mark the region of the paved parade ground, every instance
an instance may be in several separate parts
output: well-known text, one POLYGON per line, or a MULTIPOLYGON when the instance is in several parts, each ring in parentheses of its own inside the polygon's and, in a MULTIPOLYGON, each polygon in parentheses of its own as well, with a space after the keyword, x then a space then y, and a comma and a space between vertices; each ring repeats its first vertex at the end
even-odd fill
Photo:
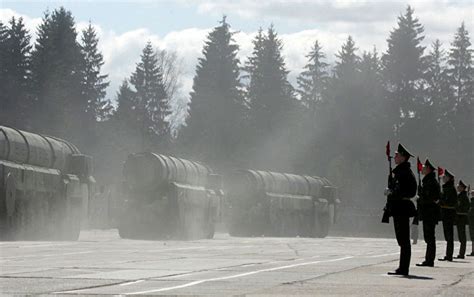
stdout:
MULTIPOLYGON (((409 277, 386 276, 386 272, 398 266, 398 249, 395 239, 335 237, 320 239, 294 238, 237 238, 218 233, 214 240, 180 241, 145 241, 120 239, 116 230, 100 231, 83 231, 78 242, 0 242, 0 292, 2 296, 36 294, 64 296, 77 295, 137 295, 254 296, 414 296, 474 296, 474 258, 470 257, 450 263, 437 262, 434 269, 414 267, 415 263, 421 261, 424 254, 425 244, 421 242, 413 247, 412 266, 409 277)), ((444 242, 438 242, 438 256, 444 251, 444 242)))

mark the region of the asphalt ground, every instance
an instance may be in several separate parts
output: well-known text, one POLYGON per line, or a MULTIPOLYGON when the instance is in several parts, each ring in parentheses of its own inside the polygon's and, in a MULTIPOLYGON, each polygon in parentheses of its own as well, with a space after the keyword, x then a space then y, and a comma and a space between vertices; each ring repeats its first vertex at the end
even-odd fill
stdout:
MULTIPOLYGON (((398 267, 398 248, 395 239, 342 237, 329 237, 322 239, 300 238, 245 238, 231 237, 226 234, 217 234, 213 240, 179 241, 149 241, 120 239, 116 230, 82 231, 79 242, 0 242, 0 294, 4 296, 15 295, 93 296, 100 295, 236 296, 431 296, 474 296, 474 257, 448 262, 436 262, 435 268, 415 267, 415 263, 422 261, 426 247, 422 240, 413 246, 411 268, 409 277, 389 276, 385 273, 398 267)), ((446 243, 438 241, 438 257, 444 253, 446 243)), ((455 251, 459 248, 456 242, 455 251)))

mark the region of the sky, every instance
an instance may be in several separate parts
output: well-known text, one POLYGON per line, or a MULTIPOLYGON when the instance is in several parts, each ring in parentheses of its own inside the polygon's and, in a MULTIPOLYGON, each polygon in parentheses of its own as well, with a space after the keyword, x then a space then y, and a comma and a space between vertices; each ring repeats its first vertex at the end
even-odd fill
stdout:
POLYGON ((324 1, 318 0, 239 0, 177 0, 173 1, 163 0, 152 1, 148 0, 126 1, 97 0, 67 1, 46 1, 0 0, 0 20, 6 22, 13 16, 22 17, 34 40, 37 27, 45 11, 53 10, 62 6, 71 11, 80 32, 90 21, 96 29, 100 39, 100 47, 105 61, 103 72, 109 75, 110 85, 107 91, 107 97, 113 100, 122 81, 130 76, 139 60, 140 54, 147 41, 150 41, 158 48, 176 52, 182 63, 183 71, 181 96, 173 104, 183 105, 188 99, 197 62, 201 54, 206 35, 226 15, 232 29, 236 31, 234 38, 240 47, 239 56, 243 64, 252 51, 252 40, 259 28, 265 29, 273 24, 284 44, 283 53, 288 68, 290 81, 294 82, 306 62, 305 56, 316 39, 320 42, 329 62, 335 61, 335 55, 349 35, 353 36, 360 53, 376 49, 381 52, 386 51, 386 41, 391 30, 396 26, 397 18, 410 4, 415 10, 415 14, 425 29, 424 45, 428 48, 435 39, 439 39, 447 50, 457 29, 463 20, 472 38, 474 29, 474 1, 392 1, 365 1, 343 0, 324 1))

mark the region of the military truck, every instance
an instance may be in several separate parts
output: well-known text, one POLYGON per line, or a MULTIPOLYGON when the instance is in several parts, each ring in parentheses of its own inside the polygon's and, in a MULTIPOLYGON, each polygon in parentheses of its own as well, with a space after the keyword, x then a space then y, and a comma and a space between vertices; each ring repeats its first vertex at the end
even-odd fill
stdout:
POLYGON ((8 127, 0 126, 0 240, 78 240, 82 224, 87 217, 88 200, 93 191, 95 182, 91 174, 92 170, 92 157, 81 154, 73 144, 61 139, 27 132, 8 127))
POLYGON ((327 236, 330 226, 335 221, 337 206, 339 202, 336 190, 327 179, 313 176, 306 176, 266 171, 248 170, 235 170, 224 178, 224 190, 226 194, 226 208, 227 226, 231 236, 279 236, 290 237, 294 236, 307 237, 323 237, 327 236))
POLYGON ((215 222, 218 216, 220 201, 223 197, 220 176, 213 174, 211 169, 200 163, 164 155, 148 152, 129 154, 123 169, 124 180, 122 188, 123 202, 122 213, 118 219, 119 234, 122 238, 139 239, 187 239, 213 238, 215 222))

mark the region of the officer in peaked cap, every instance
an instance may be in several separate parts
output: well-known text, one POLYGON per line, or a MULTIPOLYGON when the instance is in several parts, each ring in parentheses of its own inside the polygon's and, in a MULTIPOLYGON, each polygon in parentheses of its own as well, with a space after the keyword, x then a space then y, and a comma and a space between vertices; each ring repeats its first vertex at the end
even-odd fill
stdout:
POLYGON ((458 194, 457 198, 456 213, 456 224, 460 246, 459 255, 458 253, 457 259, 464 259, 466 250, 466 226, 468 223, 468 215, 470 204, 467 192, 467 187, 461 179, 457 186, 458 194))
POLYGON ((416 209, 414 204, 411 200, 416 194, 417 183, 414 175, 410 167, 409 158, 413 156, 402 144, 399 144, 394 158, 396 165, 392 172, 393 176, 393 181, 387 193, 391 206, 390 213, 394 220, 394 228, 397 242, 400 247, 400 254, 399 267, 393 272, 388 272, 389 275, 403 275, 405 276, 409 274, 409 270, 411 255, 410 230, 410 217, 416 216, 416 209))
POLYGON ((423 176, 422 184, 418 190, 419 202, 419 218, 423 223, 423 229, 424 239, 427 246, 425 256, 425 260, 421 263, 415 264, 418 266, 422 266, 433 267, 436 254, 436 245, 435 230, 438 219, 438 202, 441 196, 439 184, 436 178, 435 168, 428 158, 426 159, 422 171, 423 176))
POLYGON ((454 185, 454 175, 446 169, 443 176, 443 183, 441 197, 440 201, 441 213, 441 220, 442 218, 444 236, 447 243, 446 252, 445 257, 437 260, 444 261, 452 261, 453 259, 454 244, 453 233, 454 225, 456 217, 457 194, 456 189, 454 185))

